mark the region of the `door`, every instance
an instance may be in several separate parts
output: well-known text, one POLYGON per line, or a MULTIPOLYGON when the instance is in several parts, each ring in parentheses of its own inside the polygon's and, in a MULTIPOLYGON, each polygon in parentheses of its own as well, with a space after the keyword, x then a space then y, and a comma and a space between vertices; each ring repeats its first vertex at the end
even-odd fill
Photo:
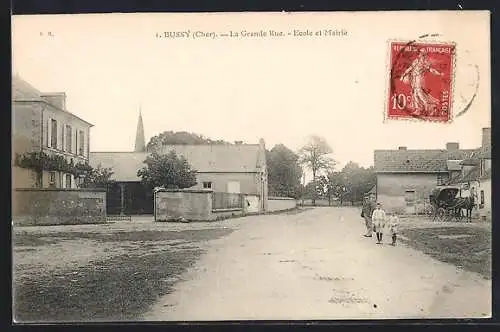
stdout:
POLYGON ((409 214, 415 214, 416 212, 416 194, 414 190, 409 190, 405 191, 406 213, 409 214))

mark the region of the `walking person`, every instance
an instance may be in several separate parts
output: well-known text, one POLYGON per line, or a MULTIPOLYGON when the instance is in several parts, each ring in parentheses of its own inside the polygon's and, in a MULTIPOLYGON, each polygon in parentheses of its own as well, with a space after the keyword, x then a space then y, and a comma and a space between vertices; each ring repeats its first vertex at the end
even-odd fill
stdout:
POLYGON ((364 236, 367 237, 372 237, 373 230, 372 221, 372 215, 373 211, 375 208, 373 200, 369 197, 365 197, 365 200, 363 204, 362 210, 361 217, 363 217, 365 221, 366 232, 364 236))
POLYGON ((381 244, 383 237, 383 229, 385 225, 386 218, 386 214, 384 210, 381 208, 381 204, 377 202, 376 207, 376 208, 373 212, 372 217, 372 221, 374 224, 375 231, 377 238, 377 244, 381 244))
POLYGON ((391 235, 391 239, 392 241, 391 245, 394 246, 396 245, 398 229, 399 219, 397 215, 396 214, 392 214, 389 218, 387 226, 391 235))

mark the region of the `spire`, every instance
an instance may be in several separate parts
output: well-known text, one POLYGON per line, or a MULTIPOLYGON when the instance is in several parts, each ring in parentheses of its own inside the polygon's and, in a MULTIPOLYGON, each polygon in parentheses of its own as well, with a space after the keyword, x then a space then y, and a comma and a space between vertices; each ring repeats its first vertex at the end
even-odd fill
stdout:
POLYGON ((139 116, 137 126, 135 143, 135 147, 134 151, 137 152, 145 152, 146 148, 145 147, 145 137, 143 124, 142 117, 142 113, 140 107, 139 110, 139 116))

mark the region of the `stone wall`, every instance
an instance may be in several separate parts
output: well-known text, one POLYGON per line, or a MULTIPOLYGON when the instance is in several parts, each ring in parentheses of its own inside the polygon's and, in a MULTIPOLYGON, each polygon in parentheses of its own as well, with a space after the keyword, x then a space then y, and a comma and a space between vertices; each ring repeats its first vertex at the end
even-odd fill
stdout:
POLYGON ((268 207, 267 211, 269 212, 278 211, 288 210, 293 209, 297 207, 297 200, 293 198, 283 197, 269 197, 268 200, 268 207))
POLYGON ((14 225, 21 226, 44 225, 85 224, 97 224, 106 222, 106 192, 103 190, 79 189, 41 188, 31 188, 27 189, 13 189, 12 212, 14 225))
POLYGON ((167 189, 167 190, 156 192, 155 197, 155 204, 154 209, 155 221, 176 221, 180 220, 197 221, 201 221, 214 220, 215 216, 212 215, 212 191, 206 190, 197 190, 187 189, 173 190, 167 189))

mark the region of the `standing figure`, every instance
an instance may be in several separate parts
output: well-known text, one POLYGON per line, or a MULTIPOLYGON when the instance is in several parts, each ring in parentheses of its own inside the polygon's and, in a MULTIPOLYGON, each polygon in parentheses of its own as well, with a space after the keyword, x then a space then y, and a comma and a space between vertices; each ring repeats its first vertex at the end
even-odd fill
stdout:
POLYGON ((381 204, 377 202, 376 207, 377 208, 373 211, 372 218, 377 238, 377 244, 381 244, 383 236, 382 232, 385 225, 386 215, 385 211, 381 208, 381 204))
POLYGON ((411 89, 411 107, 413 110, 413 114, 418 115, 427 115, 434 116, 437 110, 438 110, 439 100, 437 99, 428 92, 424 85, 425 79, 425 75, 429 72, 435 75, 443 76, 443 74, 432 67, 432 63, 424 49, 420 49, 418 56, 403 73, 400 78, 402 82, 410 85, 411 89))
POLYGON ((391 245, 394 246, 396 245, 398 229, 399 219, 397 215, 396 214, 392 214, 389 218, 388 223, 388 228, 391 235, 392 242, 391 245))
POLYGON ((375 208, 374 203, 371 197, 366 197, 364 203, 363 202, 362 212, 361 216, 364 218, 365 222, 366 232, 364 236, 367 237, 372 237, 373 228, 372 223, 372 215, 373 211, 375 208))

